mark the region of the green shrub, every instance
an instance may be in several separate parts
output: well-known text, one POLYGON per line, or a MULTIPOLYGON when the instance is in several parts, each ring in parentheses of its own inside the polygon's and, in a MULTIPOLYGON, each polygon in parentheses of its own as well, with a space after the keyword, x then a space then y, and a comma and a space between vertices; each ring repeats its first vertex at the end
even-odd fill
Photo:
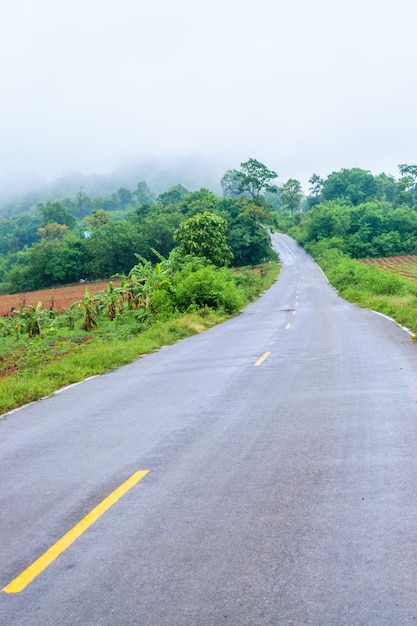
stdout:
POLYGON ((229 313, 236 313, 243 307, 243 299, 234 281, 233 275, 231 271, 226 269, 217 269, 212 265, 209 265, 190 272, 186 265, 182 271, 177 273, 174 278, 174 295, 177 306, 180 311, 186 311, 191 307, 199 307, 197 308, 209 307, 223 310, 229 313))

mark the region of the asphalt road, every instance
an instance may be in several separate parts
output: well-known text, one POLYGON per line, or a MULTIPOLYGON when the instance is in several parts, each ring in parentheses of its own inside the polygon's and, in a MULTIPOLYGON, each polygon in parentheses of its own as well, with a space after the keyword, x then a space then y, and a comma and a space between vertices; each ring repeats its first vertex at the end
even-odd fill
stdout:
POLYGON ((330 286, 317 266, 289 237, 273 236, 284 266, 276 284, 241 315, 198 336, 187 339, 104 376, 97 377, 16 412, 0 422, 0 623, 8 626, 111 625, 170 626, 271 625, 375 626, 417 624, 417 346, 404 331, 383 317, 344 302, 330 286), (8 585, 126 480, 140 470, 150 470, 56 558, 19 592, 10 592, 8 585))

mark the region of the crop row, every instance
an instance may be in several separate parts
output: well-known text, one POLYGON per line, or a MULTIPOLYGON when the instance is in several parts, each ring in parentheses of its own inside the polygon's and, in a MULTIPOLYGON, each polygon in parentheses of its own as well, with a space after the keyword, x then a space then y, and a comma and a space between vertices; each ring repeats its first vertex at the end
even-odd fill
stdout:
POLYGON ((417 256, 408 255, 406 256, 401 256, 378 258, 369 258, 359 260, 366 265, 373 265, 390 272, 395 273, 408 278, 417 279, 417 256))

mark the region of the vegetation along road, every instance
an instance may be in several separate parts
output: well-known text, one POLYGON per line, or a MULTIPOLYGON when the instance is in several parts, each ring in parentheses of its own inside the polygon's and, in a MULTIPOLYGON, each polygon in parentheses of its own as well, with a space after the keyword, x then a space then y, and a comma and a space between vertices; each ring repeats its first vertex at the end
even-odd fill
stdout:
POLYGON ((275 285, 241 314, 225 323, 105 375, 88 380, 20 410, 0 422, 1 521, 1 567, 0 622, 9 625, 134 625, 149 626, 290 625, 403 625, 417 622, 417 531, 417 348, 406 332, 382 316, 346 303, 338 296, 314 262, 287 235, 272 236, 284 266, 275 285))

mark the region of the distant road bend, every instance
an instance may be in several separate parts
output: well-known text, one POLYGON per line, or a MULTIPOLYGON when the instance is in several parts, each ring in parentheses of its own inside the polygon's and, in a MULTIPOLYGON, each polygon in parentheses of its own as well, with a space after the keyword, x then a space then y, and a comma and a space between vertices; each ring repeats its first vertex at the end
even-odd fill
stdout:
POLYGON ((194 626, 247 625, 398 626, 417 623, 417 347, 403 330, 383 317, 347 304, 327 283, 324 275, 307 254, 285 235, 272 236, 284 266, 276 284, 237 317, 198 336, 180 342, 108 374, 87 381, 16 412, 0 422, 0 584, 0 623, 10 626, 87 625, 194 626))

